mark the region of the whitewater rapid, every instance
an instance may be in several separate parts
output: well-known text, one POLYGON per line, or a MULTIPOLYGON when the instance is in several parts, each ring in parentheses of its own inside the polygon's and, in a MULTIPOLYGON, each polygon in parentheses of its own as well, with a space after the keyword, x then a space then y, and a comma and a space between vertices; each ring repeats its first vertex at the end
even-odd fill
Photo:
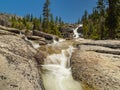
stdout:
POLYGON ((82 34, 77 32, 79 31, 77 31, 79 27, 82 27, 83 25, 84 24, 79 24, 79 26, 77 28, 73 29, 73 35, 74 33, 73 37, 75 38, 79 38, 79 34, 80 35, 82 34))
POLYGON ((69 46, 69 48, 64 50, 62 50, 60 54, 54 54, 47 56, 46 60, 45 58, 45 63, 46 64, 42 65, 42 69, 43 73, 42 72, 43 81, 45 88, 45 90, 82 90, 81 84, 73 79, 70 66, 70 60, 72 53, 74 49, 72 46, 69 46))

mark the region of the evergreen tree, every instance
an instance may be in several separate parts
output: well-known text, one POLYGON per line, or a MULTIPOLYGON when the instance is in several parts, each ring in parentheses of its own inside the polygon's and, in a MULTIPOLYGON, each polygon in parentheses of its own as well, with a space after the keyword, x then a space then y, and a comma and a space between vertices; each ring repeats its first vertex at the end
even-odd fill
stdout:
POLYGON ((77 24, 80 24, 81 22, 80 18, 78 18, 77 24))
POLYGON ((33 21, 33 30, 39 30, 40 28, 40 20, 36 18, 34 18, 33 21))
POLYGON ((49 23, 50 11, 49 4, 50 6, 50 1, 48 0, 46 0, 45 4, 44 2, 43 13, 43 25, 42 26, 45 31, 47 29, 48 31, 49 27, 49 23))
POLYGON ((34 21, 33 20, 33 15, 31 13, 30 18, 30 22, 34 21))
POLYGON ((83 30, 84 38, 88 38, 88 30, 89 32, 88 25, 88 13, 85 9, 84 15, 83 15, 81 20, 83 24, 83 29, 84 31, 83 30))
POLYGON ((106 20, 106 26, 108 27, 109 33, 109 38, 114 39, 116 36, 116 30, 118 27, 120 15, 120 0, 108 0, 108 16, 106 20))
POLYGON ((88 13, 86 9, 82 18, 82 21, 86 21, 88 17, 88 13))
POLYGON ((59 20, 59 24, 62 24, 62 18, 60 16, 58 22, 59 20))
POLYGON ((42 23, 42 19, 41 14, 39 18, 40 23, 42 23))
POLYGON ((50 23, 53 23, 54 25, 54 18, 52 14, 50 16, 50 23))
POLYGON ((104 0, 98 0, 97 9, 100 15, 99 16, 99 20, 100 18, 99 22, 100 26, 99 24, 100 30, 100 39, 103 39, 104 38, 104 34, 105 30, 104 31, 105 27, 104 28, 105 24, 105 7, 104 0))
POLYGON ((28 14, 23 18, 25 18, 27 22, 31 21, 31 16, 32 15, 28 14))
POLYGON ((58 24, 59 20, 58 16, 56 16, 55 21, 56 24, 58 24))

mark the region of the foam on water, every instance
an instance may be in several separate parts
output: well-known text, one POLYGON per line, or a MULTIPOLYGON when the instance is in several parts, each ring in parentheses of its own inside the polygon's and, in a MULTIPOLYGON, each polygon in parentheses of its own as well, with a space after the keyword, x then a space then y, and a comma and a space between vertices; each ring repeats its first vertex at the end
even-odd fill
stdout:
POLYGON ((73 34, 74 38, 79 38, 80 33, 77 32, 79 31, 77 31, 79 27, 82 27, 83 25, 84 24, 80 24, 78 27, 73 30, 74 36, 73 34))
POLYGON ((54 54, 50 55, 46 58, 45 63, 46 64, 42 65, 43 75, 42 73, 43 79, 43 81, 45 86, 45 90, 82 90, 80 83, 74 80, 72 76, 70 65, 70 60, 72 53, 74 49, 72 46, 69 46, 69 48, 65 50, 62 50, 60 54, 54 54))
POLYGON ((57 44, 58 43, 66 41, 64 40, 66 39, 59 38, 59 40, 57 42, 54 38, 53 40, 53 44, 57 44))
POLYGON ((25 37, 25 40, 31 43, 34 49, 35 48, 36 49, 40 47, 39 43, 34 42, 30 40, 29 41, 27 37, 25 37))

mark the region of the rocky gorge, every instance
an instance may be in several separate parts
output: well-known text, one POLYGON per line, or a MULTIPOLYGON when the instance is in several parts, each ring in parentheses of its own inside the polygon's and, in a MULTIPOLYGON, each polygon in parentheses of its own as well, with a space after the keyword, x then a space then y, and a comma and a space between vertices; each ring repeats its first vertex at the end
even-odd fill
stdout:
POLYGON ((0 90, 54 90, 108 90, 119 90, 120 88, 120 64, 119 66, 120 60, 120 41, 118 40, 89 40, 81 38, 71 39, 59 41, 61 40, 56 36, 55 36, 41 32, 36 31, 27 33, 23 30, 22 31, 14 29, 15 28, 10 28, 2 27, 1 25, 0 30, 0 90), (56 43, 53 43, 55 39, 56 43))

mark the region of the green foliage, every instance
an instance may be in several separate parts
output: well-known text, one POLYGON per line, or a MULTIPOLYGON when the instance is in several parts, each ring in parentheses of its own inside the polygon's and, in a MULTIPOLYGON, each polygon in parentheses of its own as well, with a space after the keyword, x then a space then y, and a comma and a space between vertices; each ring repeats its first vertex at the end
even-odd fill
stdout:
POLYGON ((120 18, 119 20, 120 16, 120 0, 108 0, 108 3, 109 7, 107 11, 108 15, 106 19, 106 27, 108 27, 109 33, 109 37, 113 39, 116 38, 117 34, 116 31, 120 29, 117 28, 119 28, 119 24, 120 18))
POLYGON ((49 9, 50 3, 50 1, 48 0, 46 0, 43 7, 43 13, 41 17, 41 14, 39 18, 35 17, 31 14, 28 14, 22 18, 11 17, 13 18, 10 20, 12 24, 12 27, 20 29, 35 30, 42 30, 44 32, 51 34, 57 35, 61 37, 62 37, 61 34, 60 30, 61 28, 64 24, 64 22, 63 22, 61 17, 58 17, 58 16, 54 18, 54 17, 50 12, 50 7, 49 9))
POLYGON ((25 26, 27 30, 32 30, 32 26, 33 27, 31 22, 26 22, 26 26, 25 26))
POLYGON ((120 38, 120 22, 119 24, 120 18, 120 13, 117 12, 120 12, 120 0, 108 0, 108 7, 106 4, 105 0, 98 0, 97 7, 93 9, 93 10, 92 14, 90 14, 88 15, 87 11, 85 11, 83 16, 82 18, 83 28, 84 32, 83 33, 85 38, 96 39, 111 39, 120 38))
POLYGON ((49 22, 50 14, 50 10, 49 5, 50 7, 50 1, 48 0, 46 0, 45 4, 44 2, 43 11, 43 22, 42 27, 46 32, 46 29, 49 29, 49 22))
POLYGON ((33 21, 33 30, 36 30, 34 29, 39 30, 40 28, 40 23, 41 23, 39 19, 35 18, 34 17, 32 23, 33 21))
POLYGON ((54 16, 50 13, 50 7, 49 9, 50 3, 50 1, 48 0, 46 0, 45 4, 44 2, 43 11, 43 18, 42 27, 44 32, 56 35, 61 36, 60 30, 59 30, 61 26, 63 23, 61 17, 59 17, 57 16, 54 20, 54 16))
POLYGON ((24 24, 22 22, 22 18, 16 19, 18 18, 12 17, 11 21, 12 23, 12 27, 20 29, 23 29, 24 28, 24 24))

